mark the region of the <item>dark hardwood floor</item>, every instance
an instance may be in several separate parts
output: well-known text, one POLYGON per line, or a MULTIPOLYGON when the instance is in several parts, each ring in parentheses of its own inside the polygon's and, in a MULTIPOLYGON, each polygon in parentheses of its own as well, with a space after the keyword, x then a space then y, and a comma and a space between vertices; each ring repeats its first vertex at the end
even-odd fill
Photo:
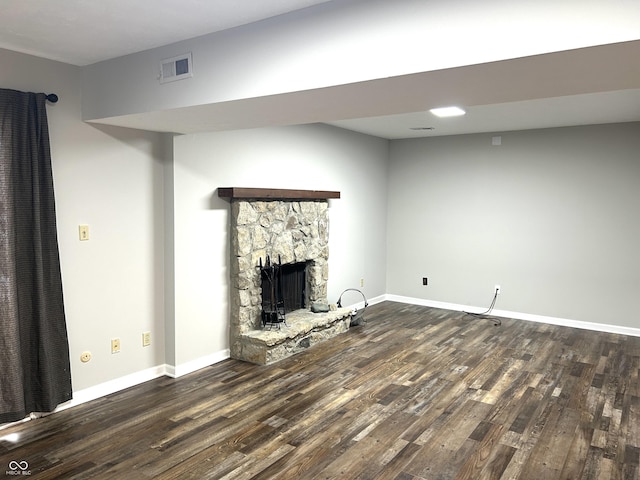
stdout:
POLYGON ((501 326, 457 312, 387 302, 366 308, 367 324, 272 366, 264 367, 228 360, 179 379, 161 378, 53 415, 0 430, 0 475, 18 462, 27 462, 33 479, 251 479, 523 479, 638 479, 640 458, 640 338, 504 319, 501 326))

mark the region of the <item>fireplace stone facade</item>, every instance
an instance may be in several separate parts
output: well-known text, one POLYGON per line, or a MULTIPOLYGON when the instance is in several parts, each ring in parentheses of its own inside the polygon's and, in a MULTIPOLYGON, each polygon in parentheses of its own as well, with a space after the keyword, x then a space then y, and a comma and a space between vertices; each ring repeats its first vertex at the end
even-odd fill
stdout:
POLYGON ((328 313, 310 313, 309 306, 313 303, 327 303, 329 220, 327 200, 250 199, 232 198, 231 202, 230 259, 230 338, 231 357, 259 364, 268 364, 307 348, 311 345, 348 330, 352 310, 345 308, 332 308, 328 313), (285 325, 262 328, 261 320, 261 279, 259 267, 260 262, 265 263, 268 255, 273 263, 279 261, 283 264, 302 262, 307 264, 306 308, 301 311, 287 312, 285 325))

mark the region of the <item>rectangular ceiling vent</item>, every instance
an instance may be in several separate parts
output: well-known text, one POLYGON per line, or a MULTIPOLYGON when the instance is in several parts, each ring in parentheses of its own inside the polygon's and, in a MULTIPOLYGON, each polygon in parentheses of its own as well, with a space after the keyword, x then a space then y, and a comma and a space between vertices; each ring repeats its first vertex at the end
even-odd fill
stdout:
POLYGON ((161 61, 160 70, 160 83, 166 83, 193 77, 192 68, 192 52, 167 59, 161 61))

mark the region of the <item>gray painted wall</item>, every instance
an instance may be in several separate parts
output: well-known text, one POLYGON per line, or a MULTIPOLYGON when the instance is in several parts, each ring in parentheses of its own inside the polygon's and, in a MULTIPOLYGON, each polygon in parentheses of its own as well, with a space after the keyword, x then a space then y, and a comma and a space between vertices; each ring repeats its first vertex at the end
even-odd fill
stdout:
POLYGON ((161 134, 107 126, 92 126, 81 121, 81 69, 61 63, 0 49, 0 85, 4 88, 59 94, 58 104, 47 106, 56 197, 57 223, 74 392, 164 364, 164 307, 163 303, 164 273, 163 172, 164 144, 161 134), (90 241, 79 242, 78 224, 89 224, 90 241), (115 337, 121 338, 121 353, 110 354, 110 340, 115 337), (144 331, 152 331, 152 345, 143 348, 141 338, 144 331), (91 351, 93 358, 89 363, 80 363, 80 353, 86 350, 91 351))
POLYGON ((503 288, 496 307, 502 310, 638 328, 640 324, 636 314, 638 293, 640 289, 640 217, 640 123, 608 125, 393 141, 390 148, 388 230, 388 293, 464 305, 489 306, 495 283, 503 288), (493 135, 501 135, 502 146, 492 146, 493 135), (429 277, 429 286, 422 286, 422 276, 429 277))

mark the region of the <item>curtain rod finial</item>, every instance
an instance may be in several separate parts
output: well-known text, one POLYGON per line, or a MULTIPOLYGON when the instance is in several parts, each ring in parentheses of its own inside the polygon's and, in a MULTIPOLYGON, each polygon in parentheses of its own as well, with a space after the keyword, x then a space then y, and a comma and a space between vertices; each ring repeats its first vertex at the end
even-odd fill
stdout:
POLYGON ((58 102, 58 96, 55 94, 48 94, 47 93, 46 98, 49 102, 54 103, 54 104, 58 102))

